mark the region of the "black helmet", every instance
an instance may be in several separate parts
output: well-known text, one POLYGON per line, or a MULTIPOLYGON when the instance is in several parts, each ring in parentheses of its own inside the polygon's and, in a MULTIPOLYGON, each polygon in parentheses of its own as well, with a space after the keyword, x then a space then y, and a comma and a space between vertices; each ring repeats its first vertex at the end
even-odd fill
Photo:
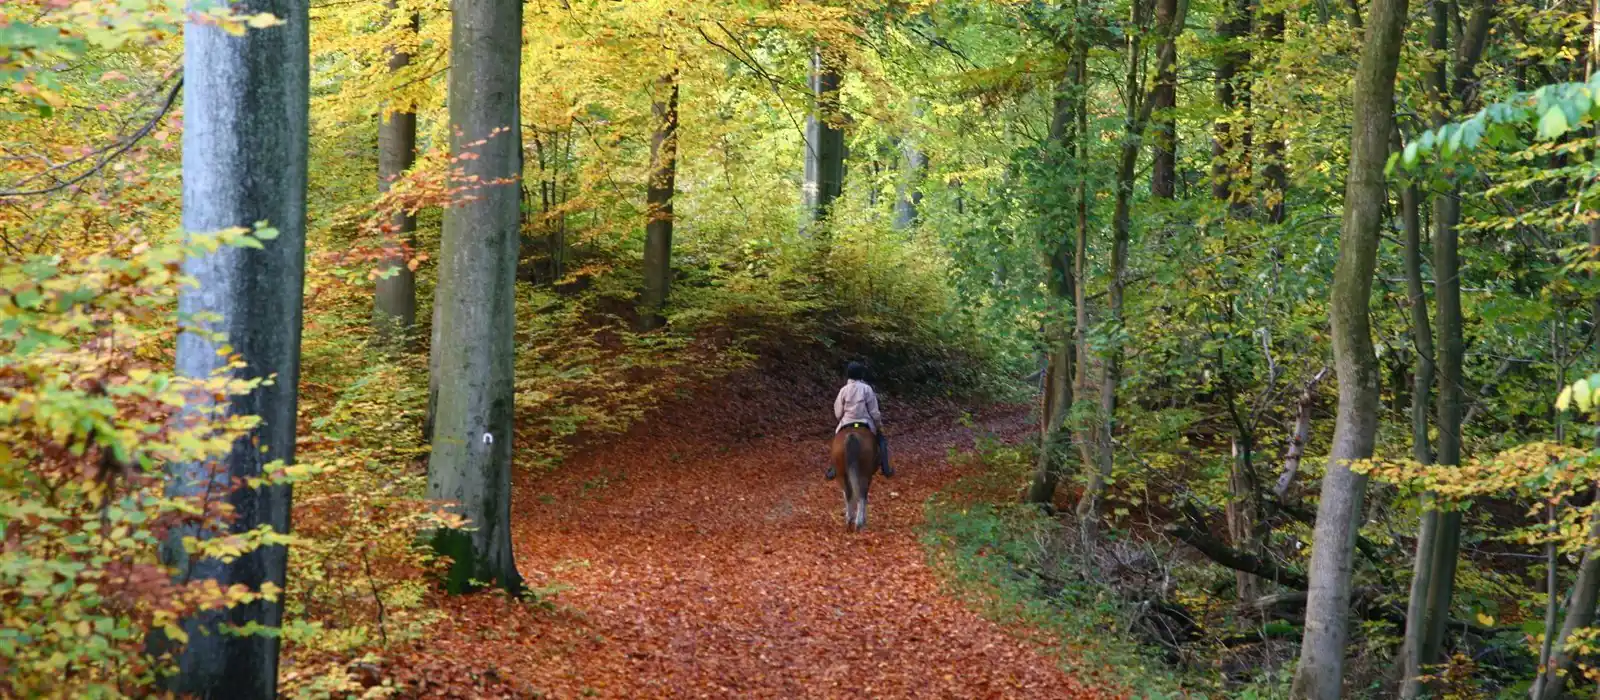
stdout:
POLYGON ((866 377, 867 369, 865 365, 860 362, 853 361, 848 363, 846 370, 846 375, 848 379, 859 380, 864 380, 866 377))

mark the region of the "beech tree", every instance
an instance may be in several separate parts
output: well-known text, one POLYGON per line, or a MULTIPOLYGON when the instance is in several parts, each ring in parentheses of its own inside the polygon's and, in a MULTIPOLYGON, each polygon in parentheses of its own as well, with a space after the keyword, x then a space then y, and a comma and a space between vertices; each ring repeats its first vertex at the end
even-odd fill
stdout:
POLYGON ((521 165, 519 127, 521 4, 518 0, 456 0, 452 5, 452 49, 449 78, 451 153, 473 155, 458 162, 461 174, 475 187, 472 198, 449 207, 444 214, 432 355, 435 393, 427 489, 428 498, 449 501, 472 529, 440 528, 432 538, 434 549, 453 560, 446 582, 450 592, 464 592, 480 581, 518 592, 522 584, 512 553, 510 524, 514 394, 515 274, 519 247, 520 193, 518 186, 521 165))
POLYGON ((651 141, 651 172, 647 190, 646 235, 644 258, 644 290, 640 312, 640 326, 646 330, 660 327, 664 322, 663 311, 668 298, 671 276, 671 258, 673 215, 672 199, 674 194, 677 164, 678 86, 676 70, 665 75, 655 83, 656 94, 652 111, 657 125, 651 141))
POLYGON ((1349 170, 1346 183, 1339 251, 1330 298, 1330 323, 1339 396, 1333 440, 1315 522, 1304 633, 1291 693, 1294 698, 1334 700, 1343 696, 1343 676, 1355 544, 1359 535, 1367 476, 1351 469, 1351 462, 1372 457, 1379 415, 1378 366, 1371 335, 1369 304, 1382 216, 1386 201, 1385 170, 1393 121, 1392 107, 1398 63, 1407 15, 1407 0, 1374 0, 1370 7, 1368 27, 1353 88, 1354 102, 1349 170))
POLYGON ((836 57, 831 56, 822 47, 813 51, 810 83, 813 97, 813 106, 805 125, 804 181, 802 188, 803 220, 801 229, 814 232, 816 226, 825 220, 833 203, 841 193, 845 172, 845 147, 839 91, 840 81, 836 57))
MULTIPOLYGON (((179 374, 203 379, 225 369, 235 353, 246 363, 239 375, 270 380, 247 394, 232 397, 229 414, 260 416, 260 425, 236 443, 221 465, 181 464, 173 466, 168 492, 181 497, 225 492, 236 516, 229 529, 236 534, 267 526, 279 533, 289 532, 291 493, 289 485, 250 486, 243 481, 262 477, 264 467, 275 460, 291 464, 295 458, 305 246, 309 56, 306 0, 257 0, 247 9, 275 16, 282 23, 234 35, 214 24, 190 22, 184 30, 185 128, 183 134, 183 228, 193 234, 266 223, 278 232, 259 249, 224 246, 208 256, 186 260, 183 271, 197 283, 179 296, 179 314, 196 320, 205 332, 183 332, 177 341, 176 364, 179 374)), ((274 596, 195 616, 183 624, 188 638, 170 685, 177 692, 201 697, 276 698, 279 636, 271 633, 228 634, 226 627, 279 627, 283 614, 282 602, 274 596)), ((223 589, 239 583, 253 590, 285 586, 287 551, 283 545, 267 544, 230 561, 190 558, 182 539, 222 534, 190 526, 170 534, 163 555, 181 579, 213 578, 223 589)), ((196 395, 191 401, 217 400, 196 395)))
MULTIPOLYGON (((384 241, 383 257, 378 264, 374 296, 374 323, 382 341, 390 347, 410 347, 415 345, 414 329, 416 321, 415 274, 408 264, 407 254, 416 226, 415 216, 405 211, 394 212, 388 224, 389 236, 384 241)), ((417 115, 410 107, 388 110, 381 116, 378 137, 378 186, 380 191, 388 191, 394 180, 411 168, 415 160, 416 149, 417 115)), ((387 69, 392 73, 400 72, 410 64, 411 56, 407 50, 390 46, 387 69)), ((412 34, 418 30, 420 19, 413 13, 406 24, 412 34)), ((392 13, 398 7, 392 0, 388 5, 392 13)))

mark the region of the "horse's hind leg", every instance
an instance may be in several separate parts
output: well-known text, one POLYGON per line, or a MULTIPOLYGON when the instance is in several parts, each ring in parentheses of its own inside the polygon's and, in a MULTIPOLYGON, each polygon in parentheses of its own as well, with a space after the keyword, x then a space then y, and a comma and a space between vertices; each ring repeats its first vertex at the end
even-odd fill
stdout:
POLYGON ((852 512, 854 503, 856 499, 851 489, 852 481, 846 471, 845 478, 841 479, 843 492, 844 508, 844 516, 845 528, 847 532, 853 529, 853 523, 852 512))
MULTIPOLYGON (((871 476, 871 472, 867 471, 862 479, 857 497, 858 504, 857 523, 857 529, 861 530, 865 529, 867 522, 868 496, 871 476)), ((863 466, 864 470, 869 470, 874 467, 869 466, 863 466)))

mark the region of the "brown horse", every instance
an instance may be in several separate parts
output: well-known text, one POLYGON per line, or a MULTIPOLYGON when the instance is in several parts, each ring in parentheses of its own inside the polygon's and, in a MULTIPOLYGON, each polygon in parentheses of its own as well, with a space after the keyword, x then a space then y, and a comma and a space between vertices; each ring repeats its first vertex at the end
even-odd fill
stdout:
POLYGON ((863 423, 852 423, 836 433, 831 445, 831 458, 834 468, 841 477, 845 501, 845 522, 847 531, 859 531, 865 528, 869 485, 878 465, 877 444, 873 431, 863 423))

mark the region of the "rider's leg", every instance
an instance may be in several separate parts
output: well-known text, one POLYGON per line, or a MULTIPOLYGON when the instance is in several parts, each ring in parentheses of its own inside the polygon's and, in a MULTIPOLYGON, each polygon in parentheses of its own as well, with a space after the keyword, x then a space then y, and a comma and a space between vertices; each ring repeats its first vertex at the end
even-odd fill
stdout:
POLYGON ((894 471, 889 462, 889 452, 886 437, 881 432, 876 435, 877 441, 877 451, 880 469, 881 473, 886 477, 893 477, 894 471))
POLYGON ((831 441, 830 443, 829 453, 827 461, 827 467, 825 473, 825 480, 829 481, 834 480, 837 476, 833 461, 831 450, 831 441))

